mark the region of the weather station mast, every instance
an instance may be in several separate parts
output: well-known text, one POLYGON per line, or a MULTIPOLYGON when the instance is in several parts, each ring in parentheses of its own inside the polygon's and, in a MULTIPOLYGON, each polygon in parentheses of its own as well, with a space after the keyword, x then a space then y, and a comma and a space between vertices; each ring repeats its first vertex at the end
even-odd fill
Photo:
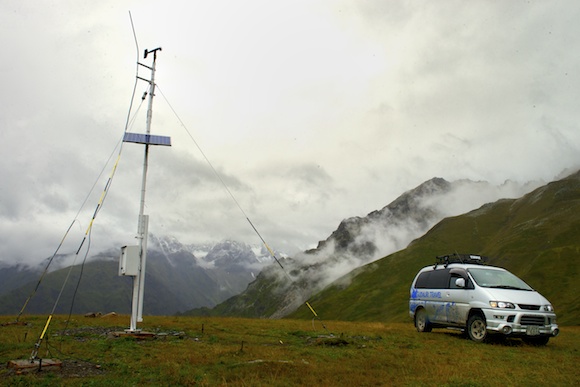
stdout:
POLYGON ((136 246, 125 246, 121 248, 121 254, 119 264, 119 276, 129 276, 133 278, 132 299, 132 309, 129 329, 124 330, 128 334, 138 335, 144 333, 137 327, 137 323, 143 321, 143 302, 145 279, 149 216, 144 214, 148 165, 149 161, 149 149, 151 145, 171 146, 171 138, 166 136, 151 135, 152 110, 155 93, 155 77, 157 53, 161 51, 161 47, 144 51, 144 59, 152 54, 153 58, 152 65, 148 66, 139 62, 138 65, 151 70, 150 80, 137 76, 137 78, 149 83, 147 116, 146 121, 146 134, 125 132, 123 142, 141 144, 145 146, 141 189, 140 208, 138 222, 137 238, 140 243, 136 246))

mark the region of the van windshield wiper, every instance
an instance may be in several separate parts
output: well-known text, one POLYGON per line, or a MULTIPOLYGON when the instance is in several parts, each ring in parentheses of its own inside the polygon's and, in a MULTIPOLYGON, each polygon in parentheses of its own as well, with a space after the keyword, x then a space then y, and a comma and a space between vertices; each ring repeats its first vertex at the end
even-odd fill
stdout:
POLYGON ((487 286, 490 288, 498 288, 505 289, 520 290, 531 291, 532 289, 523 288, 509 285, 495 285, 491 286, 487 286))

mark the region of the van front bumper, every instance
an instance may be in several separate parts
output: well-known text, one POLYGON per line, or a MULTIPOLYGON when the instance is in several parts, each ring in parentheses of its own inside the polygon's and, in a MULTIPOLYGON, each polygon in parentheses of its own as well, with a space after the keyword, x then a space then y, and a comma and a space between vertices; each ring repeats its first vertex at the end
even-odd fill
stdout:
POLYGON ((521 311, 510 309, 506 310, 496 309, 483 310, 486 318, 486 328, 489 332, 496 333, 501 333, 505 335, 522 336, 557 336, 559 333, 559 329, 556 323, 556 315, 553 313, 535 313, 527 311, 521 311))

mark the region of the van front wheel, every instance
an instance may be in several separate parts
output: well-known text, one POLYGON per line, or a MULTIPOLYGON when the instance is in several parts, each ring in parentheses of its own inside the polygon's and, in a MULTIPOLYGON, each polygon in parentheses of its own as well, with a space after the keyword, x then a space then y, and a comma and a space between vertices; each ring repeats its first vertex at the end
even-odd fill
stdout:
POLYGON ((468 337, 472 340, 476 342, 484 342, 487 336, 486 323, 483 317, 479 314, 474 314, 468 319, 467 327, 468 337))
POLYGON ((549 341, 549 336, 541 336, 539 337, 523 337, 522 340, 528 344, 530 345, 539 346, 546 346, 549 341))
POLYGON ((432 328, 431 324, 428 321, 427 315, 425 309, 421 308, 419 309, 418 309, 415 315, 415 325, 418 332, 431 332, 432 328))

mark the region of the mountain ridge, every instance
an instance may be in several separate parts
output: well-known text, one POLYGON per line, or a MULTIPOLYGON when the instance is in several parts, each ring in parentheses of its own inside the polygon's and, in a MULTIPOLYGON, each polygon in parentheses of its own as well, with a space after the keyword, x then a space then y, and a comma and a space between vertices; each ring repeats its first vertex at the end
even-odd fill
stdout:
MULTIPOLYGON (((449 182, 442 178, 435 177, 404 193, 380 210, 372 211, 364 217, 355 216, 342 221, 334 232, 326 239, 319 242, 316 248, 286 259, 283 263, 284 270, 272 265, 263 269, 256 279, 241 293, 223 302, 212 309, 204 308, 187 312, 186 314, 200 315, 240 316, 254 318, 280 318, 292 312, 305 302, 308 298, 342 276, 359 267, 391 253, 402 249, 446 216, 457 215, 466 209, 470 210, 479 206, 491 198, 497 201, 498 196, 519 194, 517 186, 507 182, 499 188, 486 182, 465 180, 449 182)), ((523 191, 530 189, 534 186, 531 182, 523 191)))
MULTIPOLYGON (((526 281, 550 300, 556 309, 560 325, 577 325, 580 317, 580 244, 580 170, 563 179, 549 183, 517 199, 504 199, 489 203, 465 214, 443 219, 422 236, 413 241, 407 248, 359 268, 331 284, 308 300, 315 306, 318 313, 326 319, 357 321, 374 321, 395 322, 408 321, 409 285, 419 268, 435 263, 435 256, 455 252, 480 254, 490 257, 489 264, 506 268, 526 281)), ((296 311, 287 316, 293 318, 311 318, 311 312, 302 304, 296 311)))

